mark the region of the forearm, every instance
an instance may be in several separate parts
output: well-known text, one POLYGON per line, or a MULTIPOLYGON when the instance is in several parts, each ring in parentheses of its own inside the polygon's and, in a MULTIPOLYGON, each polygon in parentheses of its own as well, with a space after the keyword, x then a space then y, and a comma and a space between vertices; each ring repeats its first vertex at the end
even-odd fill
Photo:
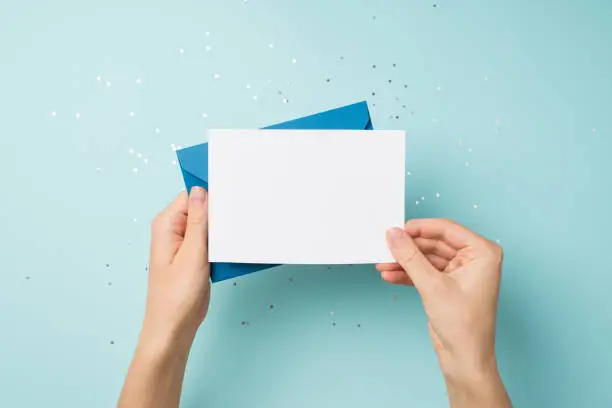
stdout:
POLYGON ((442 366, 444 374, 451 408, 511 408, 512 406, 504 385, 499 374, 495 360, 484 366, 468 368, 455 365, 451 368, 442 366))
POLYGON ((145 326, 141 334, 134 358, 131 364, 117 408, 165 408, 178 407, 186 365, 193 338, 192 336, 184 336, 180 338, 161 335, 148 331, 145 326))

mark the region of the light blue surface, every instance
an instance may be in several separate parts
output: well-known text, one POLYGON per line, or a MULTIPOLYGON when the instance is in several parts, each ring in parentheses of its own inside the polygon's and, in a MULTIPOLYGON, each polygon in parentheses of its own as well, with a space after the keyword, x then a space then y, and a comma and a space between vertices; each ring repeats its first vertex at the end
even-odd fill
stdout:
MULTIPOLYGON (((116 402, 137 338, 144 305, 150 219, 183 187, 172 146, 201 143, 205 128, 255 128, 364 99, 370 102, 375 128, 408 130, 407 214, 411 217, 440 216, 455 218, 505 246, 506 257, 498 323, 498 351, 502 375, 517 407, 612 407, 612 269, 610 265, 612 113, 612 5, 607 1, 439 1, 381 1, 362 4, 352 1, 219 0, 215 1, 1 1, 0 6, 0 226, 0 407, 110 407, 116 402)), ((197 339, 188 366, 183 403, 184 407, 445 407, 445 389, 428 336, 425 317, 414 290, 387 285, 368 267, 284 267, 215 285, 210 314, 197 339)))

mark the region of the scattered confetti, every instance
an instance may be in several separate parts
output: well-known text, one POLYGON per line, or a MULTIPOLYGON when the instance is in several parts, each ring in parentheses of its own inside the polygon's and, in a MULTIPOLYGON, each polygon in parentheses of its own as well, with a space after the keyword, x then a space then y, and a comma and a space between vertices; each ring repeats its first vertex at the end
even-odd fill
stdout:
POLYGON ((210 36, 211 35, 210 31, 208 31, 204 34, 207 36, 210 36))
POLYGON ((376 69, 376 65, 375 64, 371 67, 374 69, 376 69))
POLYGON ((465 162, 465 166, 468 167, 469 167, 469 162, 465 162))
POLYGON ((440 198, 440 193, 436 193, 436 198, 440 198))
POLYGON ((326 78, 326 82, 330 83, 329 82, 332 80, 330 78, 326 78))
POLYGON ((182 56, 185 52, 186 51, 182 48, 181 49, 180 47, 179 52, 182 56))
POLYGON ((134 223, 138 222, 138 219, 137 218, 133 218, 133 222, 136 222, 134 223))
POLYGON ((52 117, 54 117, 58 114, 57 113, 56 111, 52 111, 51 114, 52 117))
POLYGON ((105 264, 106 268, 109 268, 111 266, 109 265, 111 264, 107 263, 105 264))
POLYGON ((472 152, 472 148, 468 148, 468 153, 471 153, 472 152))
POLYGON ((144 164, 148 164, 149 159, 148 158, 144 158, 143 160, 144 164))
POLYGON ((409 171, 407 171, 406 174, 407 176, 411 176, 411 172, 409 171))
POLYGON ((97 82, 101 82, 102 81, 102 77, 98 75, 97 77, 96 75, 96 78, 97 82))
POLYGON ((81 116, 81 115, 78 111, 75 115, 76 119, 79 120, 81 116))
POLYGON ((159 128, 155 128, 155 133, 159 133, 158 134, 160 133, 160 129, 159 128))
POLYGON ((210 45, 206 45, 205 49, 207 52, 211 51, 212 47, 210 45))
POLYGON ((233 286, 237 286, 237 283, 235 282, 233 282, 233 286))
POLYGON ((360 328, 361 328, 361 324, 357 324, 357 327, 360 328))
POLYGON ((96 169, 97 172, 101 172, 102 170, 102 168, 98 167, 96 169))
POLYGON ((274 309, 274 305, 272 303, 269 308, 270 310, 274 309))
POLYGON ((272 43, 271 43, 268 45, 270 49, 273 49, 274 48, 274 44, 272 43))
POLYGON ((108 282, 108 286, 112 286, 112 282, 108 282))
POLYGON ((141 153, 137 153, 137 157, 140 158, 142 157, 142 154, 141 153))
POLYGON ((398 64, 394 63, 393 62, 392 67, 396 67, 397 65, 398 64))
POLYGON ((256 95, 255 95, 251 98, 255 101, 259 100, 258 99, 258 96, 256 95))
POLYGON ((135 115, 135 114, 133 111, 129 113, 130 118, 131 117, 134 117, 135 115))
POLYGON ((393 295, 392 299, 393 297, 393 301, 396 301, 397 297, 396 299, 396 295, 393 295))
POLYGON ((332 326, 336 327, 334 326, 336 326, 336 322, 332 322, 332 326))
POLYGON ((246 86, 246 89, 250 89, 251 87, 250 83, 249 85, 248 83, 246 86))
POLYGON ((417 200, 416 202, 415 200, 415 205, 419 205, 420 202, 417 200))
POLYGON ((424 201, 425 199, 425 197, 421 197, 421 200, 424 201))
POLYGON ((215 75, 214 73, 214 79, 219 79, 220 78, 220 74, 216 73, 215 75))
POLYGON ((203 119, 204 118, 208 118, 208 114, 205 112, 203 113, 202 114, 203 119))
POLYGON ((172 160, 171 163, 171 164, 176 166, 177 165, 177 161, 176 160, 172 160))
POLYGON ((114 343, 114 341, 111 340, 110 343, 112 346, 114 343))
POLYGON ((108 89, 109 88, 112 86, 112 83, 109 81, 106 81, 106 85, 108 89))
POLYGON ((333 316, 334 316, 334 312, 332 311, 330 311, 330 315, 333 316))
POLYGON ((283 98, 283 103, 289 103, 289 99, 287 98, 283 98))
POLYGON ((444 89, 440 86, 438 86, 437 89, 437 91, 441 91, 444 89))
POLYGON ((174 151, 178 150, 177 149, 176 145, 174 143, 170 145, 171 149, 174 151))
POLYGON ((293 278, 291 276, 289 279, 289 282, 293 282, 293 278))
POLYGON ((130 148, 131 149, 128 149, 129 154, 134 154, 134 150, 130 148))
POLYGON ((293 64, 296 64, 297 63, 297 59, 295 58, 293 58, 292 61, 293 64))
POLYGON ((30 277, 28 276, 25 277, 26 280, 30 280, 30 277))
POLYGON ((136 84, 141 84, 142 80, 141 82, 141 78, 136 78, 136 81, 135 79, 136 84))
POLYGON ((596 133, 597 131, 596 127, 595 129, 594 127, 592 130, 593 133, 596 133))
POLYGON ((479 205, 478 207, 478 204, 474 204, 473 207, 474 209, 478 209, 479 205))
POLYGON ((137 173, 139 171, 138 168, 133 168, 132 172, 133 171, 135 173, 137 173))
POLYGON ((496 239, 496 243, 500 243, 500 239, 496 239))

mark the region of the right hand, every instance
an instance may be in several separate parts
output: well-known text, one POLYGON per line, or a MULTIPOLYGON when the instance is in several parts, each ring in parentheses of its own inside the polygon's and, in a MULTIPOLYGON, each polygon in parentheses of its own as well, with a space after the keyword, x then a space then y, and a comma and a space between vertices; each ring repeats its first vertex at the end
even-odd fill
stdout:
POLYGON ((448 387, 452 407, 475 406, 508 407, 510 403, 498 373, 495 352, 495 328, 503 253, 501 247, 466 228, 451 221, 442 219, 415 219, 406 223, 404 229, 394 228, 387 232, 388 245, 397 263, 376 265, 383 278, 390 283, 414 285, 421 296, 428 321, 429 331, 448 387))

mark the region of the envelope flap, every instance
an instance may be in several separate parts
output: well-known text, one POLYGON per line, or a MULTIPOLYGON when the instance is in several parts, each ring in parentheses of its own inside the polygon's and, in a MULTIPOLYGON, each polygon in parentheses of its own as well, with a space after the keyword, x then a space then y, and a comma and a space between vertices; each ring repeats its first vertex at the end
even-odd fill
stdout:
POLYGON ((334 109, 282 123, 266 127, 265 129, 314 129, 327 130, 346 129, 361 130, 368 129, 370 125, 370 117, 366 100, 365 101, 334 109))
POLYGON ((179 150, 176 153, 182 170, 191 174, 204 181, 208 182, 208 143, 204 143, 179 150))

